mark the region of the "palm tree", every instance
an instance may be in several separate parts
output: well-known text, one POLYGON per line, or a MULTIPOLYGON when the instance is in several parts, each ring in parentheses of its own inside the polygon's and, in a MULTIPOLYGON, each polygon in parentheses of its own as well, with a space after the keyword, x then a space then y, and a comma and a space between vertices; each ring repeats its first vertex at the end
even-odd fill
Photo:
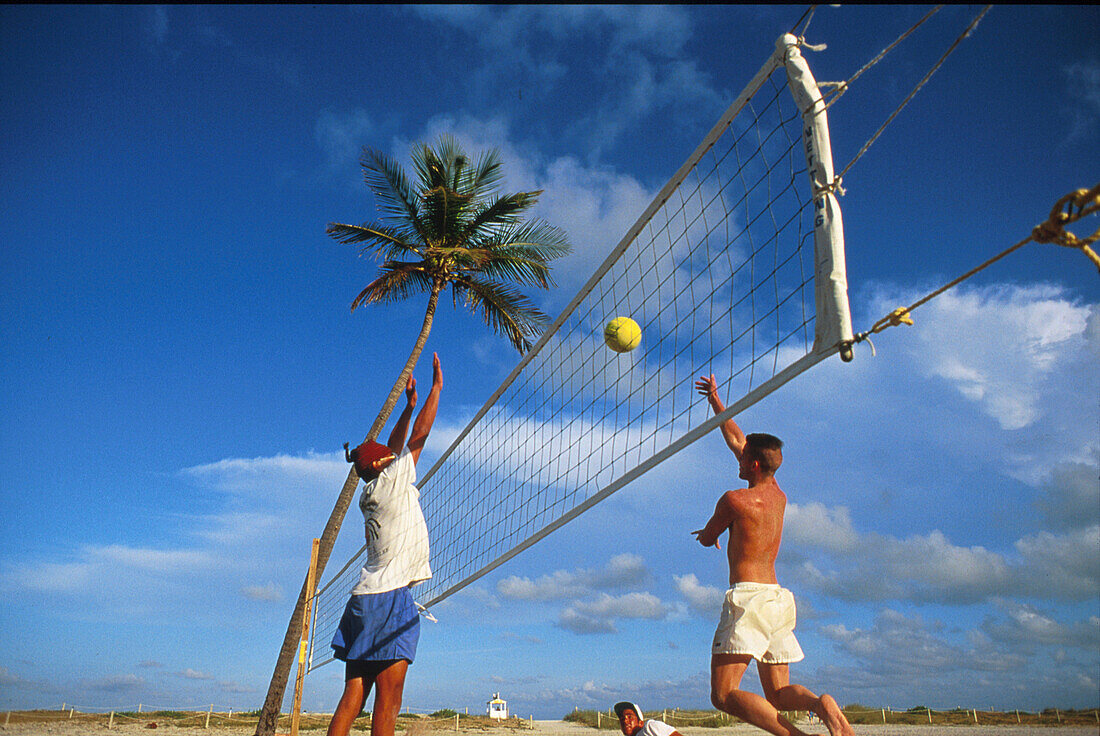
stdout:
MULTIPOLYGON (((516 287, 551 287, 549 262, 571 251, 564 232, 542 221, 524 221, 523 216, 536 202, 541 190, 502 195, 495 192, 502 179, 502 162, 496 150, 484 153, 472 164, 453 137, 444 134, 433 148, 424 143, 414 146, 411 154, 417 181, 411 182, 400 165, 387 155, 366 148, 360 160, 366 183, 375 195, 382 219, 361 225, 330 223, 326 232, 341 243, 360 245, 359 254, 383 259, 378 276, 363 289, 350 306, 353 311, 363 305, 398 301, 425 292, 428 296, 423 323, 412 352, 366 438, 375 440, 391 414, 428 338, 440 295, 449 286, 456 308, 459 302, 481 317, 493 331, 504 334, 520 353, 526 352, 550 320, 516 287)), ((299 637, 307 590, 304 583, 279 656, 257 727, 256 736, 270 736, 274 732, 299 637)), ((320 540, 316 578, 321 575, 359 481, 352 467, 320 540)))

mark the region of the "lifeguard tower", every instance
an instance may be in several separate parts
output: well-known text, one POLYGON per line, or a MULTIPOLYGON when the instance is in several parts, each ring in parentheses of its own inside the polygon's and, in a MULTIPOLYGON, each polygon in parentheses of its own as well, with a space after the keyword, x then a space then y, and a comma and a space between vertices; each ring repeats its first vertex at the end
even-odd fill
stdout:
POLYGON ((499 719, 503 720, 508 718, 508 709, 506 701, 500 698, 500 693, 495 693, 492 698, 487 704, 487 714, 490 719, 499 719))

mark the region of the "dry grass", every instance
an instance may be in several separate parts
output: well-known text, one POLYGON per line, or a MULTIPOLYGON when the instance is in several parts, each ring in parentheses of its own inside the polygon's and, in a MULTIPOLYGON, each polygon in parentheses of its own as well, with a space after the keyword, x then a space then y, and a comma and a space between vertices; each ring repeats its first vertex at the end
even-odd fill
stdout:
MULTIPOLYGON (((165 727, 173 728, 254 729, 258 718, 258 712, 210 713, 203 711, 162 711, 99 713, 92 714, 53 710, 8 711, 0 715, 0 725, 41 724, 45 726, 71 723, 91 725, 104 728, 111 726, 140 726, 150 729, 165 727)), ((402 713, 398 718, 396 729, 412 736, 441 731, 455 731, 457 715, 459 730, 466 732, 480 732, 531 729, 530 723, 517 718, 499 719, 461 714, 435 716, 402 713)), ((329 713, 302 713, 299 722, 299 729, 305 731, 326 729, 331 718, 329 713)), ((371 720, 368 713, 356 719, 352 731, 369 732, 371 720)), ((290 716, 280 716, 277 729, 280 734, 290 731, 290 716)))

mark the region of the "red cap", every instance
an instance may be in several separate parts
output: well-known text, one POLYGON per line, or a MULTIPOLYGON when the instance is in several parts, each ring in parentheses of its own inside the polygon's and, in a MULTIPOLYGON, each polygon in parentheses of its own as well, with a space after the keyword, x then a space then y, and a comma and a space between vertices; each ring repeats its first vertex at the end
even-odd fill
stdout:
POLYGON ((371 466, 373 462, 396 454, 387 446, 374 441, 369 441, 363 443, 349 453, 351 460, 354 464, 357 474, 361 477, 369 477, 377 473, 371 466))

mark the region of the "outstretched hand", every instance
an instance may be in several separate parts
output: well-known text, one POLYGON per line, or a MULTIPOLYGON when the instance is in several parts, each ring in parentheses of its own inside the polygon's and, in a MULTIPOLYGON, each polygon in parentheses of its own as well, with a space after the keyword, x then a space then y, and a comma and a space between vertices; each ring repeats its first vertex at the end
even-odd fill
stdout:
MULTIPOLYGON (((695 530, 691 534, 695 535, 695 537, 698 542, 704 546, 712 546, 705 543, 702 538, 702 534, 704 533, 705 529, 695 530)), ((713 545, 716 549, 721 550, 720 538, 716 538, 713 545)))
POLYGON ((708 398, 717 397, 717 384, 714 374, 710 374, 709 377, 701 377, 696 381, 695 386, 699 394, 708 398))
POLYGON ((433 388, 441 388, 442 382, 442 376, 441 363, 437 353, 433 353, 433 388))
POLYGON ((416 406, 418 398, 416 387, 416 379, 410 375, 407 382, 405 392, 408 408, 412 409, 416 406))

